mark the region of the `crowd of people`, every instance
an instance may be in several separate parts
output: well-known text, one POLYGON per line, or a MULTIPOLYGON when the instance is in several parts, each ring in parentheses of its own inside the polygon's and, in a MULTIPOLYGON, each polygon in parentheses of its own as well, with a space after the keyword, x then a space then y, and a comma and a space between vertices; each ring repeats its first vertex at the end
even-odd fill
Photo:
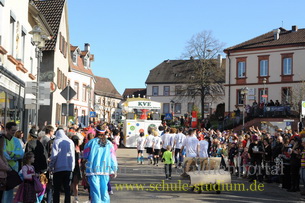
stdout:
MULTIPOLYGON (((137 148, 139 156, 138 163, 143 163, 143 152, 145 148, 148 155, 148 163, 158 166, 159 156, 165 163, 164 170, 166 179, 171 179, 172 163, 177 168, 184 167, 184 173, 180 175, 187 177, 190 170, 198 170, 202 169, 202 159, 210 157, 221 157, 221 167, 226 170, 230 171, 232 175, 248 178, 250 182, 256 181, 270 183, 274 182, 278 183, 280 187, 290 192, 295 192, 300 191, 300 178, 305 187, 305 130, 299 133, 296 131, 278 129, 273 135, 252 125, 247 132, 236 133, 231 130, 222 131, 216 130, 207 130, 203 128, 200 130, 185 128, 171 128, 167 126, 160 126, 158 130, 149 131, 149 135, 144 139, 142 135, 137 141, 137 148), (201 163, 197 164, 200 159, 201 163)), ((300 194, 305 195, 305 188, 300 194)))
MULTIPOLYGON (((60 202, 60 193, 64 191, 65 202, 71 202, 71 193, 74 202, 78 203, 78 187, 80 183, 88 190, 89 202, 110 202, 110 195, 114 193, 111 188, 110 179, 116 177, 118 166, 116 158, 116 151, 121 143, 120 130, 114 126, 106 124, 100 125, 91 125, 87 128, 81 129, 76 126, 67 127, 46 125, 39 131, 34 125, 29 131, 26 142, 24 142, 24 133, 18 129, 17 124, 9 121, 0 131, 0 159, 0 202, 60 202), (23 181, 18 188, 5 190, 5 181, 10 170, 17 171, 22 177, 23 181), (45 189, 38 193, 33 185, 37 176, 45 189)), ((160 162, 164 162, 164 173, 167 180, 172 179, 172 167, 184 169, 181 176, 187 177, 189 171, 202 169, 202 161, 198 164, 197 160, 201 160, 211 157, 219 157, 221 161, 221 167, 239 177, 248 178, 250 182, 255 181, 270 183, 275 181, 280 187, 290 192, 295 192, 299 191, 305 196, 305 189, 300 191, 300 179, 305 187, 305 130, 300 132, 279 129, 273 134, 253 126, 246 132, 235 133, 231 130, 219 131, 220 130, 193 129, 186 127, 175 128, 162 125, 157 129, 149 129, 147 137, 142 131, 137 141, 137 164, 144 164, 145 149, 148 155, 147 159, 148 163, 158 167, 160 162)))
POLYGON ((105 124, 101 125, 91 125, 85 129, 81 129, 76 126, 67 127, 59 125, 56 129, 50 125, 45 125, 40 131, 34 125, 29 131, 26 142, 23 141, 24 133, 19 130, 15 122, 8 122, 5 126, 1 126, 0 134, 0 202, 25 202, 29 203, 44 202, 49 202, 60 203, 60 193, 64 191, 64 202, 71 202, 71 193, 74 197, 73 202, 78 203, 78 186, 80 183, 89 191, 89 198, 88 202, 110 202, 109 194, 113 194, 110 183, 110 177, 116 178, 118 166, 116 156, 116 149, 118 148, 120 137, 120 131, 112 125, 105 124), (8 176, 10 176, 12 170, 19 172, 22 182, 19 186, 14 189, 10 189, 6 188, 8 176), (35 181, 37 178, 43 189, 38 193, 35 181))

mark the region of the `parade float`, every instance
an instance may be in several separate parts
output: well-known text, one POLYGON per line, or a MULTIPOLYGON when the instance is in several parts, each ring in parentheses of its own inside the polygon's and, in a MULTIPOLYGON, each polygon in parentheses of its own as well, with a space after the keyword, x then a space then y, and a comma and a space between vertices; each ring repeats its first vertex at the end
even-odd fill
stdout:
POLYGON ((161 123, 160 115, 161 103, 153 101, 149 99, 140 97, 136 98, 128 98, 123 104, 123 113, 125 118, 124 125, 124 145, 127 147, 137 147, 136 141, 142 131, 148 137, 148 130, 157 130, 161 123))

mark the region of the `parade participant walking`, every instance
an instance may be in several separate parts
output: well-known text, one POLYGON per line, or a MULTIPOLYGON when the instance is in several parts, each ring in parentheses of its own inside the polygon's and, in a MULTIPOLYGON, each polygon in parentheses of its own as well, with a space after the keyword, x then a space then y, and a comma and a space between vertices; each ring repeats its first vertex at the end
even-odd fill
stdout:
POLYGON ((140 136, 141 137, 137 138, 137 152, 138 156, 137 157, 137 163, 139 164, 143 164, 143 162, 144 156, 143 158, 144 146, 145 142, 144 133, 142 132, 141 131, 140 136))
POLYGON ((163 160, 165 165, 164 165, 166 180, 167 180, 171 179, 172 167, 173 162, 174 164, 173 156, 171 151, 171 147, 169 144, 167 147, 167 151, 164 152, 162 158, 162 162, 163 160))
POLYGON ((153 144, 152 141, 154 137, 152 134, 151 130, 148 130, 148 135, 145 140, 145 143, 144 144, 146 148, 146 152, 148 155, 148 160, 149 162, 147 163, 152 164, 153 160, 153 156, 152 145, 153 144))
POLYGON ((50 166, 49 164, 50 169, 53 173, 53 182, 54 186, 53 201, 55 203, 60 203, 60 193, 61 187, 63 184, 65 195, 65 203, 71 202, 70 191, 70 183, 72 176, 72 172, 75 166, 75 150, 74 143, 69 139, 65 133, 66 127, 60 126, 57 130, 55 137, 56 137, 52 145, 52 153, 50 159, 50 166))
POLYGON ((184 141, 182 145, 181 151, 183 151, 184 147, 186 150, 185 167, 184 173, 180 176, 187 176, 186 172, 187 173, 190 169, 190 166, 196 164, 194 158, 196 158, 198 155, 198 148, 199 142, 195 134, 197 132, 194 130, 189 130, 188 135, 188 136, 184 141))
POLYGON ((208 158, 208 151, 209 141, 208 143, 209 137, 206 136, 206 138, 205 136, 203 141, 202 139, 199 143, 198 149, 199 153, 200 163, 200 170, 203 170, 203 164, 204 160, 208 158))
MULTIPOLYGON (((5 140, 5 144, 3 148, 4 155, 9 165, 13 170, 18 171, 19 166, 18 161, 19 160, 23 158, 24 152, 20 143, 19 139, 15 137, 14 136, 18 128, 16 123, 14 122, 8 122, 5 127, 5 130, 3 135, 5 140)), ((13 195, 14 189, 11 190, 3 192, 2 202, 13 202, 13 195)))
POLYGON ((89 141, 85 146, 83 153, 83 158, 87 160, 86 167, 86 173, 90 187, 91 202, 97 203, 100 202, 110 202, 110 198, 108 193, 108 189, 107 185, 109 181, 109 175, 116 177, 116 173, 118 167, 113 145, 106 137, 105 132, 102 126, 98 125, 96 128, 96 135, 97 137, 89 141))
POLYGON ((159 156, 160 155, 161 143, 162 142, 160 136, 159 138, 159 133, 157 131, 153 131, 154 137, 152 141, 153 145, 152 146, 153 153, 154 155, 154 159, 153 157, 154 163, 152 164, 158 166, 159 156))
POLYGON ((182 144, 183 143, 185 139, 185 135, 183 133, 183 128, 179 128, 178 130, 178 134, 175 135, 174 140, 175 155, 175 159, 176 169, 179 165, 180 168, 183 162, 183 156, 180 155, 182 144), (179 161, 178 159, 179 157, 179 161))

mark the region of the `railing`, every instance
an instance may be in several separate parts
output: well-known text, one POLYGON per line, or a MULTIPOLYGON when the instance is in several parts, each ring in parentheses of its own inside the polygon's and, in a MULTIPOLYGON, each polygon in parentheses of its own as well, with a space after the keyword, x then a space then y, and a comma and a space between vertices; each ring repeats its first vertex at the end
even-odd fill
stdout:
MULTIPOLYGON (((247 107, 246 106, 244 115, 245 117, 245 123, 256 118, 283 118, 299 116, 294 114, 291 111, 291 107, 288 105, 284 106, 266 106, 259 108, 261 107, 247 107)), ((242 125, 243 117, 243 110, 242 112, 241 110, 240 115, 234 116, 233 117, 228 115, 225 117, 223 121, 219 121, 218 126, 218 128, 222 130, 225 129, 232 129, 240 125, 242 125)))

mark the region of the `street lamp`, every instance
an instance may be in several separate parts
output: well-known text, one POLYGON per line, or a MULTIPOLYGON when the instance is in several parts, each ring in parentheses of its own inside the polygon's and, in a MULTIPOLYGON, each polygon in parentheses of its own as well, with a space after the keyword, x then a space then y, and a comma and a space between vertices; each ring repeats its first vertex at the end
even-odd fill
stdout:
POLYGON ((49 38, 41 33, 43 33, 41 29, 38 25, 36 25, 32 28, 34 29, 28 33, 33 35, 33 41, 35 47, 36 45, 35 52, 37 60, 37 76, 36 95, 36 100, 35 117, 35 121, 36 127, 40 127, 38 125, 38 119, 39 101, 39 91, 40 75, 40 71, 42 59, 43 53, 42 55, 42 50, 45 46, 45 40, 47 40, 49 38))
POLYGON ((245 113, 246 103, 248 91, 248 87, 245 87, 241 89, 241 94, 243 98, 243 130, 245 130, 245 113))
POLYGON ((263 91, 264 99, 264 104, 268 103, 267 102, 266 99, 267 99, 266 95, 267 97, 266 92, 266 85, 267 79, 265 78, 263 78, 263 82, 262 80, 264 87, 263 91))

